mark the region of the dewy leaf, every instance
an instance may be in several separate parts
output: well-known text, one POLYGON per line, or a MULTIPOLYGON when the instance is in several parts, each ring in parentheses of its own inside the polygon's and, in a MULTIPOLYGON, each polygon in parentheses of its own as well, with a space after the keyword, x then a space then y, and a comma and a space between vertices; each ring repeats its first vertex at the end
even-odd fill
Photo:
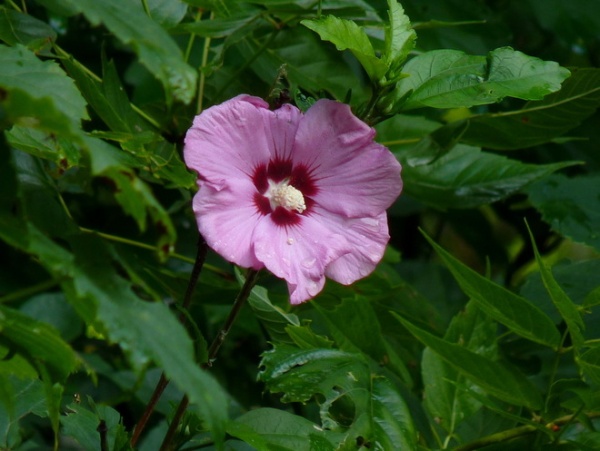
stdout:
POLYGON ((489 393, 498 398, 515 405, 536 409, 541 408, 542 400, 537 388, 522 375, 508 368, 501 364, 473 352, 460 345, 448 342, 416 327, 392 311, 391 314, 419 340, 434 351, 448 363, 479 385, 489 393))
POLYGON ((540 101, 529 102, 518 110, 477 115, 468 119, 469 127, 462 138, 463 142, 493 149, 508 150, 519 149, 533 146, 547 142, 560 136, 579 125, 582 121, 594 113, 600 105, 600 68, 577 68, 572 70, 572 76, 565 80, 560 91, 550 94, 540 101))
POLYGON ((9 348, 20 353, 31 362, 47 366, 50 375, 54 381, 64 381, 67 377, 76 367, 78 363, 78 358, 73 350, 60 336, 54 328, 45 323, 37 321, 15 310, 0 306, 0 342, 7 344, 9 348))
POLYGON ((490 52, 487 58, 482 56, 470 56, 455 50, 438 50, 427 52, 412 59, 404 66, 403 73, 409 76, 398 81, 395 98, 399 99, 409 94, 403 109, 406 110, 423 107, 444 108, 455 108, 494 103, 507 96, 528 100, 539 100, 545 95, 560 89, 560 85, 571 73, 554 62, 548 62, 526 55, 507 46, 490 52))
POLYGON ((526 190, 532 203, 541 214, 544 220, 556 231, 562 235, 600 250, 600 175, 594 175, 569 179, 564 175, 555 174, 533 185, 526 190))
POLYGON ((361 355, 333 349, 309 349, 303 350, 284 344, 276 344, 274 349, 263 354, 262 367, 259 378, 266 383, 270 391, 283 394, 282 401, 287 402, 305 402, 318 395, 323 395, 320 410, 322 426, 326 429, 344 429, 340 420, 347 421, 346 415, 352 415, 352 424, 347 433, 346 440, 355 444, 358 435, 378 449, 391 449, 385 445, 394 444, 401 449, 416 449, 416 434, 410 413, 402 397, 389 381, 381 377, 373 377, 367 363, 361 355), (354 408, 338 414, 335 403, 353 403, 354 408))
POLYGON ((578 352, 584 343, 583 331, 585 326, 581 316, 574 303, 556 281, 553 275, 550 267, 548 267, 541 257, 537 248, 534 237, 528 225, 527 226, 535 257, 541 276, 544 285, 554 304, 560 313, 566 324, 570 334, 575 351, 578 352))
POLYGON ((560 344, 560 335, 553 322, 547 315, 529 301, 484 277, 472 270, 452 256, 425 234, 426 238, 453 275, 463 291, 467 295, 486 313, 495 320, 503 324, 516 334, 538 343, 557 349, 560 344))
POLYGON ((142 7, 142 3, 132 0, 104 0, 100 2, 93 0, 63 0, 64 5, 75 9, 86 17, 94 26, 102 23, 122 42, 131 46, 138 55, 141 63, 161 81, 166 91, 172 93, 175 98, 187 104, 193 99, 195 93, 197 73, 183 59, 182 51, 163 28, 147 16, 142 7))
MULTIPOLYGON (((403 179, 405 183, 405 192, 426 204, 443 210, 472 208, 500 200, 516 192, 525 186, 562 168, 570 166, 575 163, 563 162, 544 165, 527 164, 501 156, 483 152, 477 148, 463 145, 459 145, 430 164, 413 167, 405 160, 403 153, 398 153, 398 158, 403 164, 403 179)), ((421 162, 415 155, 406 153, 407 157, 416 158, 417 163, 421 162)))
POLYGON ((60 67, 52 61, 41 62, 31 51, 21 45, 10 47, 0 45, 0 66, 2 70, 0 74, 0 105, 6 112, 10 121, 17 124, 44 129, 50 132, 61 132, 68 136, 78 135, 81 120, 88 118, 84 100, 71 79, 67 77, 60 67))
POLYGON ((410 21, 401 5, 395 0, 388 0, 389 13, 389 25, 385 31, 385 46, 386 48, 384 56, 386 63, 393 71, 397 71, 405 61, 409 53, 414 47, 417 36, 411 25, 410 21))
POLYGON ((385 74, 388 68, 387 64, 376 56, 372 45, 366 33, 353 21, 338 18, 334 16, 327 16, 320 19, 307 19, 300 22, 306 27, 318 33, 322 40, 332 42, 339 51, 350 50, 359 61, 371 79, 376 81, 382 78, 385 74))

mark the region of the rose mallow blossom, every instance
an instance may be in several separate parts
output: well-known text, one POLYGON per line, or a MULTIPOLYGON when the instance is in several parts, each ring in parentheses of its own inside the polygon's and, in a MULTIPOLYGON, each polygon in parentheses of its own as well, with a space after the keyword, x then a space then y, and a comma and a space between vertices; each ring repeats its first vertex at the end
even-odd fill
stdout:
POLYGON ((211 248, 229 261, 246 268, 267 269, 288 283, 291 304, 299 304, 317 295, 323 288, 326 276, 342 284, 349 284, 369 274, 381 259, 389 239, 386 211, 401 192, 400 165, 388 149, 374 141, 375 131, 352 114, 349 106, 332 100, 319 100, 305 113, 288 103, 273 112, 261 98, 242 95, 210 108, 196 117, 185 139, 184 156, 187 166, 197 172, 199 189, 192 202, 200 231, 211 248))

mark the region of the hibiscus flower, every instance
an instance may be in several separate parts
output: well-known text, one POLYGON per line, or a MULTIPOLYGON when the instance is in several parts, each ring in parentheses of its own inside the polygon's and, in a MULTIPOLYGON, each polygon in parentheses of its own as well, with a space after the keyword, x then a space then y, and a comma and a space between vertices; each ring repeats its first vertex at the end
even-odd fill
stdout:
POLYGON ((302 303, 318 294, 323 288, 326 276, 342 284, 349 284, 369 274, 381 259, 389 239, 386 211, 401 192, 400 165, 388 149, 374 141, 375 131, 352 114, 348 105, 325 99, 317 101, 306 113, 287 103, 273 112, 261 98, 241 95, 206 110, 196 117, 185 139, 184 156, 187 166, 197 172, 199 189, 192 202, 200 232, 210 247, 227 260, 240 266, 257 270, 265 268, 288 283, 291 304, 302 303))

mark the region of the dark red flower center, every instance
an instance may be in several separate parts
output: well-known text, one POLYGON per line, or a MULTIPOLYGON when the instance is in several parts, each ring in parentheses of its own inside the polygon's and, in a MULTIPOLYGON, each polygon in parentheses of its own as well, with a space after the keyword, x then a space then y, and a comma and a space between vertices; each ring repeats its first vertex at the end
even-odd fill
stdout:
POLYGON ((273 159, 267 164, 260 165, 255 168, 252 179, 257 191, 254 196, 255 204, 259 212, 265 215, 271 215, 271 219, 278 225, 284 226, 298 224, 301 220, 301 216, 309 213, 314 202, 311 198, 319 192, 309 169, 301 164, 294 166, 290 160, 273 159))

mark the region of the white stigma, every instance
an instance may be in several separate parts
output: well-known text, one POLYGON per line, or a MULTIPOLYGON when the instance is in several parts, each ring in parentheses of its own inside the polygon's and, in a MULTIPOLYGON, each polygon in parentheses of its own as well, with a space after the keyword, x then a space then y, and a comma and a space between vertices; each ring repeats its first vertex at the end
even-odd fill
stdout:
POLYGON ((277 183, 275 183, 269 180, 269 187, 265 195, 269 200, 273 209, 279 206, 286 208, 288 210, 294 210, 300 213, 304 212, 306 209, 305 201, 302 192, 291 185, 289 185, 287 180, 277 183))

